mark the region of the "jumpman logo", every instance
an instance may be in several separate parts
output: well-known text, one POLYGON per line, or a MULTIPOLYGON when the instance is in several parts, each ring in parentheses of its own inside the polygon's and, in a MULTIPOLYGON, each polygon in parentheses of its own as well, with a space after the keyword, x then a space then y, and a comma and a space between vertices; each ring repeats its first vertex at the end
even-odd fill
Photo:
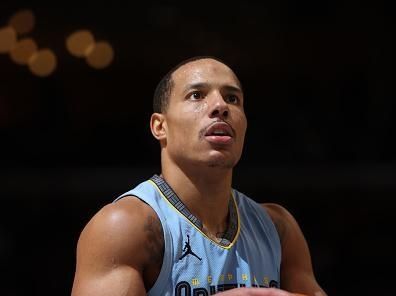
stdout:
POLYGON ((190 244, 190 239, 188 234, 187 237, 188 239, 186 243, 185 241, 185 245, 183 249, 184 254, 182 254, 182 256, 178 259, 180 260, 187 256, 188 255, 192 255, 199 259, 201 262, 202 258, 198 257, 192 250, 190 244))

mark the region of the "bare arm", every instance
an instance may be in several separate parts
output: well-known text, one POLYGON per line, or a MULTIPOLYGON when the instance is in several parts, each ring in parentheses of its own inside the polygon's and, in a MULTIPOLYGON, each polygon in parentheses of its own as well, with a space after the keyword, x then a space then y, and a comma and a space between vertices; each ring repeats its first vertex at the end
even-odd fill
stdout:
POLYGON ((162 259, 163 245, 157 243, 158 239, 158 233, 152 233, 159 229, 152 227, 153 221, 159 223, 157 217, 151 208, 136 198, 126 198, 118 202, 106 206, 96 214, 86 226, 82 232, 78 242, 76 271, 72 291, 72 296, 103 296, 118 295, 123 296, 146 295, 146 289, 145 285, 150 284, 151 280, 147 274, 148 267, 153 265, 153 250, 157 260, 162 259), (157 237, 157 241, 153 241, 153 237, 157 237))
POLYGON ((312 296, 325 296, 326 294, 320 287, 315 278, 312 266, 311 258, 307 242, 298 224, 292 215, 284 208, 276 204, 263 204, 272 218, 277 229, 281 240, 282 250, 281 275, 281 288, 294 293, 303 293, 312 296))

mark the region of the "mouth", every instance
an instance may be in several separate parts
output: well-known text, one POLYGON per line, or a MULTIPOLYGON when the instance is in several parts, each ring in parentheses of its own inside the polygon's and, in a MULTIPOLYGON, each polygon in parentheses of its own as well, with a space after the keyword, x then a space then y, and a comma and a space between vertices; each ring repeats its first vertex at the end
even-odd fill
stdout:
POLYGON ((233 140, 234 136, 234 132, 231 126, 225 122, 221 121, 222 122, 216 122, 212 124, 207 128, 205 133, 204 136, 207 141, 212 143, 214 144, 225 145, 230 144, 233 140))

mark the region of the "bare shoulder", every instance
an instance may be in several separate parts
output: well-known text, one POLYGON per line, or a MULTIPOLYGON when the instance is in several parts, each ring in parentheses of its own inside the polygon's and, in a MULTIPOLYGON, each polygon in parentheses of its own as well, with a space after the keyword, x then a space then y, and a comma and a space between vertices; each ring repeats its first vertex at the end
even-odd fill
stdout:
POLYGON ((135 278, 134 285, 139 286, 143 285, 147 288, 151 285, 157 272, 161 265, 163 253, 163 240, 162 227, 157 215, 151 207, 136 197, 128 196, 115 203, 108 204, 98 211, 87 224, 81 234, 77 246, 77 259, 74 290, 85 290, 86 283, 93 282, 89 279, 96 279, 105 278, 108 274, 109 283, 114 274, 123 274, 119 278, 124 278, 123 283, 131 286, 130 280, 135 278))
POLYGON ((292 218, 292 216, 288 210, 284 207, 278 204, 274 203, 262 203, 261 206, 265 208, 270 216, 271 216, 271 218, 282 218, 288 219, 292 218))
POLYGON ((137 198, 132 197, 126 197, 116 203, 112 203, 105 206, 91 219, 82 231, 78 244, 78 252, 81 248, 85 248, 85 253, 104 253, 100 255, 105 255, 109 254, 113 260, 117 259, 126 264, 131 264, 141 266, 145 260, 144 256, 134 257, 134 251, 140 251, 145 245, 150 231, 156 231, 153 229, 160 227, 160 231, 163 231, 157 216, 151 207, 137 198))
POLYGON ((298 228, 298 226, 297 222, 291 213, 284 207, 278 204, 274 203, 261 203, 262 207, 266 209, 267 212, 271 218, 274 224, 275 225, 279 235, 282 242, 286 239, 285 238, 290 231, 290 229, 294 229, 298 228))
POLYGON ((91 228, 99 230, 101 229, 112 230, 111 233, 118 234, 122 234, 131 230, 136 230, 141 227, 147 217, 156 217, 154 210, 148 205, 136 197, 134 196, 128 196, 116 202, 108 204, 98 211, 88 223, 83 232, 91 228))

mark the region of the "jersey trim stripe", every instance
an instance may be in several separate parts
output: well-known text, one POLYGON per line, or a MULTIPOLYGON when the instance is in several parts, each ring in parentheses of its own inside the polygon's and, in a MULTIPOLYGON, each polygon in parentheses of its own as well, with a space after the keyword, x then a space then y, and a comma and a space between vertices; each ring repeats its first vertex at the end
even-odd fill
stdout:
POLYGON ((213 243, 221 248, 226 250, 230 249, 234 245, 236 241, 239 236, 240 230, 240 216, 237 204, 233 192, 231 192, 231 197, 233 201, 236 210, 237 222, 237 230, 235 235, 233 239, 230 243, 229 245, 223 245, 213 240, 204 233, 196 224, 191 221, 188 217, 178 210, 178 208, 173 205, 164 194, 158 186, 153 180, 148 180, 158 191, 163 199, 170 205, 173 210, 174 210, 193 226, 196 229, 207 239, 211 241, 213 243))

